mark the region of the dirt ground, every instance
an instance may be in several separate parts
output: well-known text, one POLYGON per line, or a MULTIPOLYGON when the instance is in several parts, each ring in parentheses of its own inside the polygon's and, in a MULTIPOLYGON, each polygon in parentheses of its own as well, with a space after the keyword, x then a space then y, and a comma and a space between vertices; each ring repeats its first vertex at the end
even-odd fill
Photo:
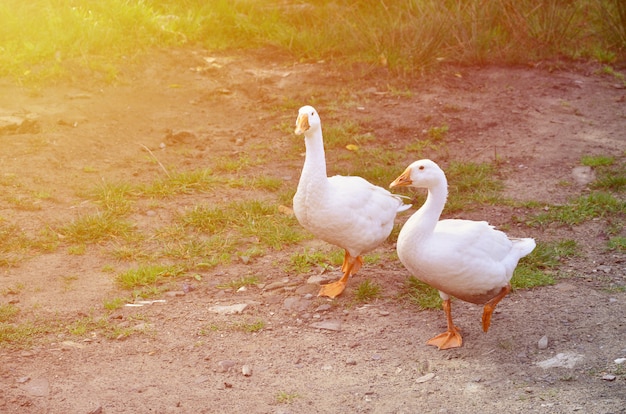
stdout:
MULTIPOLYGON (((500 303, 488 334, 480 330, 481 307, 454 301, 453 314, 466 339, 462 348, 442 352, 424 343, 446 327, 442 310, 421 311, 398 297, 409 275, 399 262, 385 260, 365 267, 350 281, 345 294, 333 301, 314 296, 319 286, 306 283, 319 269, 299 275, 283 271, 290 250, 275 251, 253 261, 209 269, 185 296, 164 295, 161 302, 113 311, 109 320, 148 331, 117 340, 89 334, 84 337, 57 335, 26 349, 0 348, 0 413, 436 413, 626 413, 626 339, 626 262, 623 252, 606 250, 605 222, 597 220, 574 227, 529 228, 512 224, 512 209, 485 207, 462 217, 487 220, 516 236, 532 236, 538 240, 575 239, 581 248, 580 255, 563 263, 557 285, 514 292, 500 303), (354 288, 367 277, 383 287, 382 297, 366 304, 354 303, 354 288), (262 283, 241 292, 219 290, 215 285, 247 275, 257 275, 262 283), (211 330, 210 326, 257 320, 267 323, 261 331, 211 330), (212 306, 246 304, 242 314, 223 315, 210 311, 212 306), (537 346, 544 335, 548 340, 546 348, 537 346)), ((501 161, 507 197, 557 204, 588 191, 584 177, 574 174, 583 155, 612 155, 623 163, 626 146, 626 92, 620 80, 592 65, 542 64, 525 67, 449 67, 398 90, 383 69, 363 67, 340 71, 325 63, 297 63, 269 51, 236 55, 209 54, 201 50, 160 51, 124 69, 116 86, 80 75, 70 82, 33 91, 7 82, 0 83, 0 115, 34 119, 32 127, 0 137, 0 218, 33 234, 46 227, 98 209, 86 192, 104 182, 152 182, 163 174, 143 146, 150 148, 162 164, 174 170, 198 169, 218 157, 264 152, 267 162, 245 174, 266 173, 284 179, 283 187, 295 189, 303 161, 281 156, 300 139, 279 126, 294 124, 299 105, 314 104, 325 126, 352 118, 389 148, 399 149, 421 137, 429 126, 450 125, 445 152, 432 154, 442 166, 451 160, 501 161), (33 208, 15 208, 17 199, 28 205, 33 208), (34 198, 38 192, 53 194, 48 198, 34 198)), ((13 302, 23 313, 71 321, 90 314, 104 314, 102 298, 122 295, 105 267, 114 261, 100 243, 77 255, 62 247, 0 270, 0 293, 21 282, 20 293, 0 295, 0 303, 13 302)), ((161 200, 157 208, 138 204, 131 218, 139 227, 152 228, 204 198, 224 203, 233 194, 192 194, 161 200)), ((388 167, 400 172, 413 160, 408 153, 401 164, 388 167)), ((346 173, 331 164, 329 174, 346 173)), ((392 242, 378 248, 392 253, 392 242)), ((119 270, 134 263, 114 263, 119 270)))

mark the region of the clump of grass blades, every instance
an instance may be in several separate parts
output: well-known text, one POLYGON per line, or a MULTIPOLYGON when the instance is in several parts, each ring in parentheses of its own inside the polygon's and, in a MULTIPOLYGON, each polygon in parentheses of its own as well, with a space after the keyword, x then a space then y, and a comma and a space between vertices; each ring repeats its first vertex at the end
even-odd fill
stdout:
POLYGON ((129 290, 142 287, 158 285, 171 278, 177 277, 183 273, 184 269, 179 266, 151 265, 149 266, 143 266, 129 270, 118 275, 116 278, 117 283, 123 288, 129 290))
POLYGON ((367 302, 372 300, 380 296, 381 292, 381 288, 379 285, 372 282, 368 279, 360 283, 357 288, 355 292, 355 299, 359 302, 367 302))
POLYGON ((405 297, 412 303, 416 305, 421 309, 429 309, 440 308, 442 301, 437 289, 432 287, 427 284, 422 282, 413 276, 410 276, 407 282, 405 292, 405 297))
POLYGON ((225 179, 214 174, 211 169, 200 169, 196 170, 182 172, 173 173, 164 178, 155 181, 147 185, 139 186, 136 191, 140 195, 155 197, 169 197, 179 194, 190 194, 198 192, 205 192, 211 190, 218 184, 225 182, 225 179))
POLYGON ((402 2, 382 2, 374 0, 358 2, 320 2, 295 6, 289 2, 272 4, 259 0, 236 2, 223 1, 203 2, 130 2, 123 0, 96 2, 84 0, 53 2, 46 0, 30 2, 8 0, 0 4, 0 76, 13 76, 24 82, 64 76, 78 70, 104 72, 106 80, 114 80, 117 75, 116 65, 125 57, 134 57, 151 48, 198 43, 210 50, 253 48, 270 46, 291 52, 298 59, 326 59, 343 63, 362 62, 385 66, 395 73, 414 75, 438 64, 440 60, 467 63, 504 62, 514 63, 558 56, 613 56, 623 52, 626 41, 626 15, 622 0, 612 0, 592 2, 548 0, 539 5, 532 0, 486 2, 479 0, 448 2, 429 0, 402 2))
POLYGON ((303 237, 293 218, 279 212, 277 206, 256 200, 246 200, 241 202, 235 202, 223 207, 215 207, 197 206, 179 218, 182 224, 210 234, 223 234, 230 231, 234 231, 245 237, 254 237, 264 244, 275 249, 279 249, 288 244, 299 242, 303 237))
POLYGON ((134 227, 116 214, 106 211, 93 214, 80 216, 61 228, 59 232, 64 235, 68 241, 78 243, 94 243, 119 237, 127 237, 131 235, 134 227))
POLYGON ((28 237, 18 226, 8 223, 0 222, 0 266, 10 267, 17 264, 24 258, 28 251, 32 246, 32 242, 28 237))
POLYGON ((593 193, 573 199, 569 204, 550 207, 548 211, 530 216, 527 223, 532 226, 543 226, 550 223, 558 223, 566 225, 577 225, 583 222, 591 219, 604 217, 610 215, 622 215, 626 213, 626 202, 620 200, 609 193, 603 192, 593 192, 593 193))

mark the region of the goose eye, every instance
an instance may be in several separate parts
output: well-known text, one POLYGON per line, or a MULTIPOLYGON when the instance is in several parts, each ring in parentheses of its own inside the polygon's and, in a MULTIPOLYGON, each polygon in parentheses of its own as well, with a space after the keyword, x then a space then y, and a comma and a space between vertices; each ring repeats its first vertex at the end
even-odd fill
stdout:
POLYGON ((419 170, 424 170, 425 167, 422 165, 423 166, 419 166, 419 170))

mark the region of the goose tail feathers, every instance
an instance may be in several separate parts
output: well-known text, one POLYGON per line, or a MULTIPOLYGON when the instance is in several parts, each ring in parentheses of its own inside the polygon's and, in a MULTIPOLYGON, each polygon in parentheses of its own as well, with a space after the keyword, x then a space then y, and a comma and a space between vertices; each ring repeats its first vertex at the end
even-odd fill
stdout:
POLYGON ((536 246, 536 241, 532 238, 512 238, 511 240, 513 243, 514 249, 519 252, 519 257, 523 257, 529 254, 533 251, 536 246))

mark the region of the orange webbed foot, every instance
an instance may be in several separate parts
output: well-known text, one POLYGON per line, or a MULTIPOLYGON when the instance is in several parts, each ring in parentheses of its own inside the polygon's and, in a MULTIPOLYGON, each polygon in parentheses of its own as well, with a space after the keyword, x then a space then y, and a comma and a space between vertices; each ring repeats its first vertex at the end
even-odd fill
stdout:
POLYGON ((344 291, 347 283, 340 280, 339 281, 333 282, 322 286, 317 296, 326 296, 324 297, 334 298, 340 295, 344 291))
POLYGON ((441 350, 462 347, 462 337, 460 333, 455 326, 447 331, 436 336, 427 341, 427 345, 431 345, 436 346, 441 350))

